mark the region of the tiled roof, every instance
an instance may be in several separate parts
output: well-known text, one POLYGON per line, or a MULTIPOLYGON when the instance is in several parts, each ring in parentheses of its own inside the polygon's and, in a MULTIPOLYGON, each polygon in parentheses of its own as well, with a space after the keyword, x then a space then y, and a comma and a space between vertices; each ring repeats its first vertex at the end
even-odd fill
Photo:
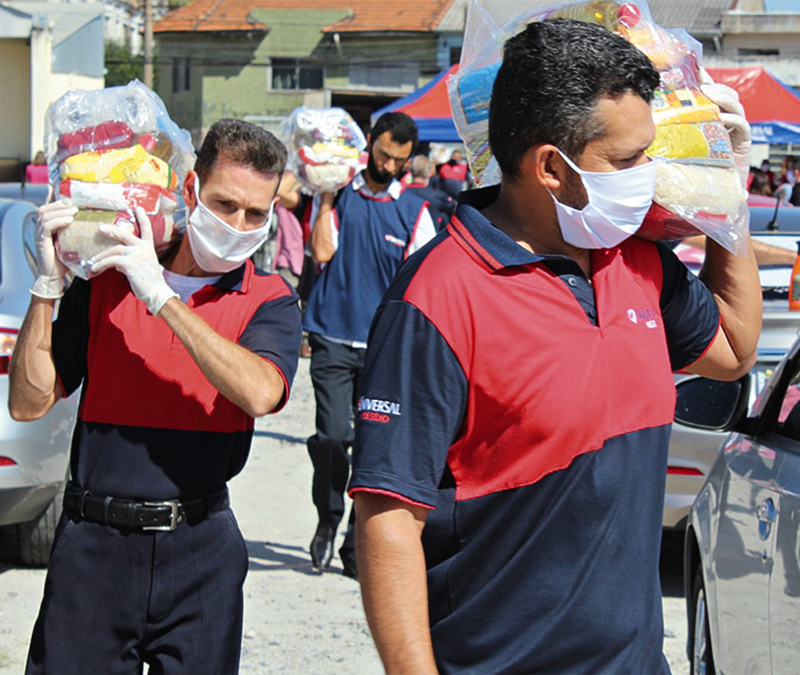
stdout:
POLYGON ((736 0, 649 0, 648 4, 655 22, 664 27, 681 27, 694 34, 712 33, 719 31, 722 15, 736 6, 736 0))
POLYGON ((304 10, 310 12, 328 9, 349 10, 349 17, 326 27, 325 32, 386 31, 436 31, 454 0, 403 0, 392 2, 380 2, 376 0, 194 0, 188 4, 167 14, 153 26, 155 32, 266 30, 268 27, 249 16, 252 10, 304 10))

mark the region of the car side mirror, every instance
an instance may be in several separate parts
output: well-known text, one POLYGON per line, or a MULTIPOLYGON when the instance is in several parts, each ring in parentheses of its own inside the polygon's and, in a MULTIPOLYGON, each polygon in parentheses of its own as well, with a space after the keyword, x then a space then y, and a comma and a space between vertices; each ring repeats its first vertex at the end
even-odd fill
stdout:
POLYGON ((712 380, 697 376, 682 381, 677 384, 677 395, 675 421, 690 428, 714 431, 731 431, 746 413, 751 383, 750 375, 748 374, 738 380, 728 382, 712 380))

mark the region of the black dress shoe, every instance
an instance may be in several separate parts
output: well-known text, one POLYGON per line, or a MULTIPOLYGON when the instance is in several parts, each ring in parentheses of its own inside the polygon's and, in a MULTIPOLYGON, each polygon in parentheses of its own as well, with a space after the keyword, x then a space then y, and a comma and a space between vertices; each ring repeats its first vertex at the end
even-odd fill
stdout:
POLYGON ((350 556, 342 558, 343 570, 343 576, 358 580, 358 572, 357 565, 355 557, 348 557, 350 556))
POLYGON ((333 554, 333 548, 336 532, 336 528, 322 526, 319 524, 310 545, 310 550, 313 567, 319 570, 327 569, 330 565, 333 554))

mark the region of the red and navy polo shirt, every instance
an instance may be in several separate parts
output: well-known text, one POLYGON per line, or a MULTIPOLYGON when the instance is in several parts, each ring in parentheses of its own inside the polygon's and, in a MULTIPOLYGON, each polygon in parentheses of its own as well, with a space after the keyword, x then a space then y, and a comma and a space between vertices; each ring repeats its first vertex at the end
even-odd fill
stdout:
POLYGON ((332 214, 333 225, 338 230, 336 252, 315 280, 303 318, 304 329, 338 341, 345 341, 362 345, 366 343, 372 319, 384 293, 401 264, 418 246, 434 235, 434 229, 425 200, 407 191, 401 192, 399 182, 393 181, 388 189, 376 195, 371 192, 360 173, 353 182, 337 193, 332 214))
MULTIPOLYGON (((254 420, 212 386, 166 322, 150 314, 144 304, 135 297, 124 274, 111 269, 87 282, 76 278, 64 296, 53 331, 53 351, 57 374, 65 395, 69 395, 82 384, 81 401, 72 442, 71 469, 73 481, 95 493, 125 498, 154 500, 192 497, 218 489, 245 466, 253 434, 254 420)), ((187 305, 219 334, 263 357, 275 366, 285 382, 284 404, 297 367, 301 329, 296 295, 280 276, 263 273, 248 262, 192 295, 187 305)))
POLYGON ((431 630, 436 660, 442 672, 496 673, 510 672, 668 673, 662 650, 662 620, 658 562, 669 432, 676 402, 672 372, 693 363, 709 347, 719 328, 719 313, 709 290, 664 246, 632 237, 614 249, 592 251, 591 281, 569 257, 530 254, 484 218, 480 211, 498 198, 497 187, 465 193, 449 227, 403 266, 386 294, 372 326, 359 398, 351 494, 362 491, 384 494, 431 509, 422 537, 427 563, 431 630))

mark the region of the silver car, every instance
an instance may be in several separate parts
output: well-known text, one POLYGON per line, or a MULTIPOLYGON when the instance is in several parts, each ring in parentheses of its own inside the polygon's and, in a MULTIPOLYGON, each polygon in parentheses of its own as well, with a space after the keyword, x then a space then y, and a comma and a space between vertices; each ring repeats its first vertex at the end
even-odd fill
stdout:
POLYGON ((23 564, 42 565, 47 563, 55 527, 61 508, 60 493, 67 475, 70 440, 76 413, 75 397, 58 403, 44 419, 33 422, 16 422, 10 418, 7 407, 9 362, 30 298, 29 289, 34 279, 35 259, 34 232, 37 208, 29 202, 0 199, 0 525, 5 539, 13 539, 23 564))
POLYGON ((722 444, 712 468, 691 509, 686 538, 684 574, 689 624, 689 655, 693 673, 797 673, 800 648, 800 424, 800 342, 799 338, 753 402, 755 379, 751 374, 733 384, 693 378, 679 384, 676 418, 691 428, 730 432, 722 444))
MULTIPOLYGON (((698 429, 690 429, 676 422, 671 437, 663 522, 664 528, 682 530, 686 525, 690 507, 707 476, 715 458, 720 439, 718 434, 698 429)), ((787 290, 791 271, 789 267, 766 266, 759 269, 764 293, 764 310, 758 360, 755 368, 753 386, 756 391, 762 387, 778 363, 792 345, 800 329, 800 312, 789 312, 787 290)), ((778 209, 753 206, 750 210, 751 220, 751 235, 754 240, 795 251, 800 237, 800 208, 782 207, 778 209)), ((690 269, 699 272, 699 263, 690 269)), ((676 383, 686 376, 677 375, 676 383)))

